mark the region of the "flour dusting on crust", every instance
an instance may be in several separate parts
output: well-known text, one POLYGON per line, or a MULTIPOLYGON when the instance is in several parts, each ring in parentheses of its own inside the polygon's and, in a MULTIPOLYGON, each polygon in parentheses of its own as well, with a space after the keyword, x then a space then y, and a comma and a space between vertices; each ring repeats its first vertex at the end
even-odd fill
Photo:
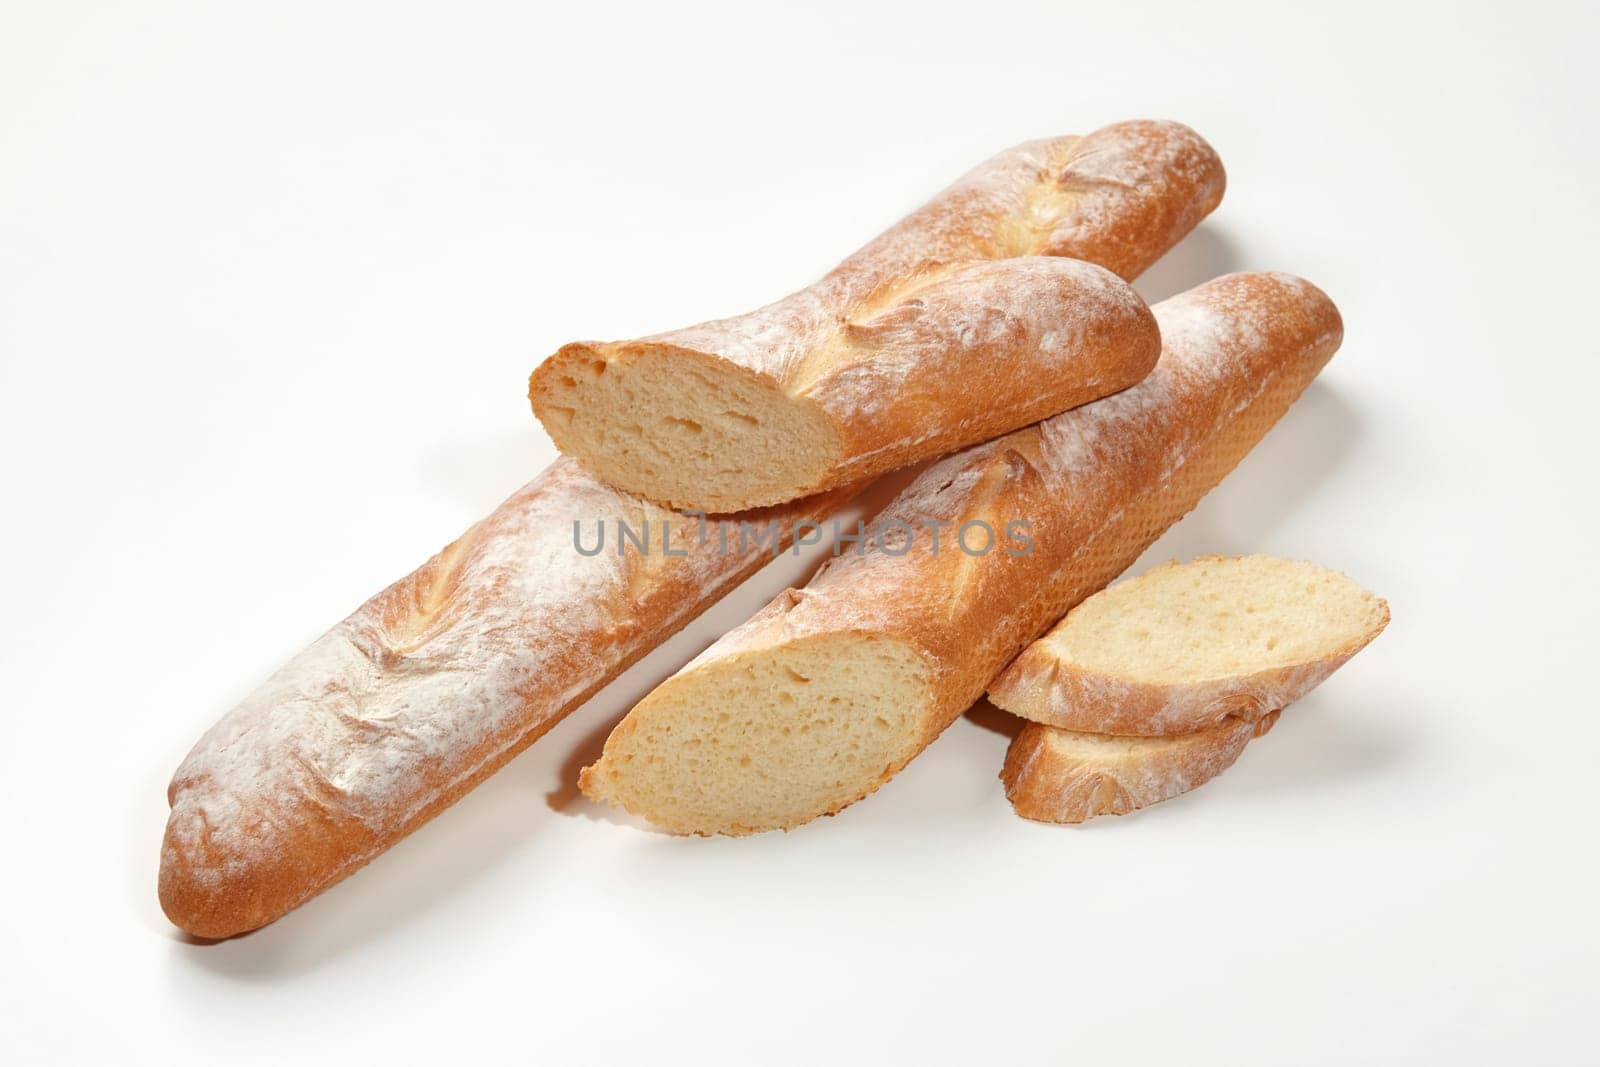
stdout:
MULTIPOLYGON (((818 357, 818 339, 836 334, 841 324, 866 321, 966 266, 989 261, 1007 262, 1030 257, 1066 257, 1098 264, 1127 279, 1139 274, 1174 237, 1191 229, 1221 199, 1224 178, 1214 152, 1192 129, 1170 122, 1137 121, 1117 124, 1084 137, 1070 136, 1026 142, 983 163, 806 289, 749 313, 644 338, 641 343, 660 343, 712 354, 776 379, 797 394, 814 379, 802 369, 818 357), (1136 236, 1125 233, 1134 220, 1141 220, 1136 236)), ((1028 292, 1026 272, 1017 272, 1017 284, 1002 293, 1017 314, 1043 310, 1028 292)))
MULTIPOLYGON (((768 548, 731 537, 725 554, 714 532, 702 543, 700 522, 608 488, 562 458, 418 571, 376 596, 293 659, 201 737, 173 778, 166 855, 199 882, 223 883, 293 843, 307 819, 355 819, 380 843, 453 786, 569 708, 573 700, 607 680, 620 665, 673 632, 680 621, 714 599, 768 548), (598 555, 581 555, 574 546, 574 522, 582 523, 588 545, 595 523, 624 524, 658 538, 667 522, 674 554, 619 552, 613 540, 598 555), (638 620, 645 610, 666 600, 663 621, 647 627, 638 620)), ((803 502, 762 519, 811 518, 817 505, 803 502)))

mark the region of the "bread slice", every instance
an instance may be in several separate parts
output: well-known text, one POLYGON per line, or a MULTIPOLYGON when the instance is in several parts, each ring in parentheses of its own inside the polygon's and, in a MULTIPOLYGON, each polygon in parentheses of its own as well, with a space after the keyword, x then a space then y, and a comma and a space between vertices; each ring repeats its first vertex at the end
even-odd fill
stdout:
POLYGON ((1264 735, 1279 718, 1274 711, 1252 722, 1229 720, 1205 730, 1163 737, 1129 737, 1064 730, 1029 722, 1011 743, 1000 776, 1016 814, 1031 820, 1056 823, 1080 823, 1099 815, 1124 815, 1197 788, 1232 766, 1252 738, 1264 735))
POLYGON ((677 832, 741 834, 794 826, 839 810, 885 783, 975 701, 1005 664, 1073 606, 1103 588, 1232 469, 1298 396, 1337 349, 1343 330, 1337 310, 1324 294, 1303 280, 1280 274, 1239 274, 1220 278, 1155 307, 1165 346, 1150 377, 1121 393, 947 458, 924 472, 869 524, 859 552, 847 545, 804 589, 787 591, 648 695, 613 731, 598 762, 579 776, 583 790, 677 832))
POLYGON ((569 343, 542 363, 529 379, 529 402, 557 447, 606 482, 671 506, 720 513, 779 503, 954 451, 1126 388, 1146 376, 1160 353, 1160 338, 1138 294, 1125 284, 1184 236, 1220 202, 1225 181, 1221 163, 1205 140, 1180 123, 1122 122, 1084 137, 1060 137, 1021 144, 981 165, 807 288, 751 313, 631 341, 569 343))
POLYGON ((1023 651, 991 684, 988 698, 998 707, 1028 720, 1069 730, 1109 734, 1153 736, 1190 733, 1218 726, 1230 719, 1253 721, 1300 698, 1376 637, 1390 621, 1387 604, 1341 574, 1309 563, 1255 555, 1239 557, 1204 557, 1186 564, 1170 563, 1108 588, 1078 605, 1044 637, 1023 651))

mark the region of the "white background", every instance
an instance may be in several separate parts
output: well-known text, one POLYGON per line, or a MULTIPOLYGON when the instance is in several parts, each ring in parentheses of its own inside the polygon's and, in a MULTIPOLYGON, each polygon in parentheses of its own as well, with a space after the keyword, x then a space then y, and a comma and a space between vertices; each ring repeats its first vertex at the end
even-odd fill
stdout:
POLYGON ((1391 1060, 1576 1062, 1593 1055, 1597 980, 1594 672, 1596 24, 1586 5, 1162 4, 690 5, 71 3, 0 5, 0 462, 4 462, 0 1060, 224 1062, 1000 1061, 1243 1063, 1391 1060), (968 167, 1014 142, 1148 115, 1186 120, 1215 144, 1230 171, 1223 207, 1140 284, 1153 300, 1234 268, 1282 268, 1316 280, 1343 308, 1348 339, 1321 381, 1247 462, 1146 558, 1260 550, 1339 567, 1391 600, 1393 626, 1212 786, 1132 817, 1070 830, 1014 818, 995 779, 1007 744, 994 719, 964 719, 884 791, 832 820, 751 840, 673 840, 575 798, 574 776, 630 701, 801 572, 764 573, 445 815, 347 882, 258 934, 211 947, 185 943, 157 908, 155 878, 167 778, 197 735, 288 655, 484 514, 552 457, 522 398, 527 372, 566 339, 631 336, 747 309, 803 284, 968 167))

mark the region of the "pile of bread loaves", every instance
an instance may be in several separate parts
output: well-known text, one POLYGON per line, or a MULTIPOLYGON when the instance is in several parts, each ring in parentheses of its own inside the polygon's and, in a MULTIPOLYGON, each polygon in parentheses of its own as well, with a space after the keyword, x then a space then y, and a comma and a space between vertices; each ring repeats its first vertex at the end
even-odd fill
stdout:
POLYGON ((1370 641, 1387 622, 1387 607, 1346 579, 1311 565, 1257 557, 1199 560, 1105 588, 1240 461, 1326 364, 1343 337, 1339 312, 1317 287, 1282 273, 1230 274, 1149 308, 1128 284, 1220 203, 1225 173, 1210 145, 1180 124, 1143 121, 1021 145, 987 161, 806 289, 747 315, 629 342, 568 344, 533 372, 531 405, 564 456, 415 572, 375 596, 286 665, 202 737, 173 777, 158 889, 167 916, 198 937, 228 937, 267 924, 360 867, 449 805, 796 539, 824 527, 876 475, 935 459, 801 588, 786 590, 648 695, 616 727, 581 788, 675 833, 742 834, 794 826, 837 811, 881 787, 982 695, 1029 722, 1014 741, 1001 777, 1020 814, 1058 823, 1129 811, 1195 787, 1224 768, 1292 702, 1370 641), (597 550, 580 531, 628 531, 597 550))

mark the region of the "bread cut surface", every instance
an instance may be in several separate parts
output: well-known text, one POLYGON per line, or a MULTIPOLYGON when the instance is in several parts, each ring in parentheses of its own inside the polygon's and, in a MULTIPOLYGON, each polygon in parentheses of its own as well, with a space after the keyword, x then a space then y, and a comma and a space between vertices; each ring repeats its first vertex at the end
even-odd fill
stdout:
POLYGON ((1023 651, 991 685, 989 697, 997 706, 1027 719, 1072 730, 1135 735, 1181 734, 1218 725, 1229 719, 1254 720, 1296 701, 1377 636, 1390 619, 1387 604, 1341 574, 1309 563, 1258 555, 1238 557, 1206 557, 1182 564, 1173 562, 1111 587, 1079 604, 1048 634, 1023 651))
POLYGON ((672 506, 722 512, 781 502, 952 451, 1125 388, 1145 376, 1160 352, 1150 312, 1126 284, 1198 223, 1220 201, 1225 181, 1220 161, 1198 134, 1174 122, 1127 122, 1087 135, 1029 142, 987 161, 811 286, 755 312, 634 341, 570 343, 541 364, 530 379, 529 401, 554 442, 604 481, 672 506))
POLYGON ((919 729, 917 711, 932 695, 932 678, 923 659, 903 644, 882 638, 825 634, 787 644, 781 656, 735 656, 713 662, 697 674, 694 685, 664 690, 655 715, 627 718, 617 729, 618 760, 627 767, 631 787, 663 797, 661 827, 690 834, 713 822, 730 834, 748 833, 778 825, 790 817, 795 792, 804 793, 824 810, 837 810, 857 798, 862 780, 885 779, 913 756, 919 729))
POLYGON ((1031 820, 1056 823, 1080 823, 1101 815, 1124 815, 1198 788, 1233 765, 1251 739, 1265 734, 1278 719, 1277 711, 1253 721, 1229 720, 1204 730, 1161 737, 1137 737, 1077 732, 1029 722, 1011 743, 1000 776, 1016 814, 1031 820))
MULTIPOLYGON (((174 924, 200 937, 224 938, 263 926, 353 872, 459 798, 771 557, 770 543, 705 535, 700 523, 600 484, 569 459, 561 459, 421 568, 384 590, 284 666, 202 736, 173 776, 159 875, 160 903, 174 924), (650 552, 619 551, 617 523, 653 538, 650 552), (580 524, 585 551, 594 550, 600 523, 609 531, 603 551, 580 553, 573 524, 580 524)), ((779 544, 790 543, 796 521, 820 519, 843 506, 853 491, 848 489, 740 517, 761 531, 774 522, 779 544)))
POLYGON ((1337 310, 1315 286, 1283 274, 1241 274, 1216 280, 1157 306, 1165 350, 1153 374, 1128 390, 947 458, 924 472, 871 523, 864 552, 846 548, 803 589, 787 591, 647 696, 612 733, 599 760, 579 777, 584 791, 678 832, 739 834, 795 826, 838 809, 878 788, 970 706, 1002 667, 1066 611, 1106 585, 1225 475, 1281 415, 1332 355, 1343 334, 1337 310), (817 650, 852 664, 852 681, 817 676, 817 650), (996 540, 971 537, 971 552, 952 549, 953 536, 969 524, 986 524, 996 540), (724 711, 738 730, 713 729, 724 711))

